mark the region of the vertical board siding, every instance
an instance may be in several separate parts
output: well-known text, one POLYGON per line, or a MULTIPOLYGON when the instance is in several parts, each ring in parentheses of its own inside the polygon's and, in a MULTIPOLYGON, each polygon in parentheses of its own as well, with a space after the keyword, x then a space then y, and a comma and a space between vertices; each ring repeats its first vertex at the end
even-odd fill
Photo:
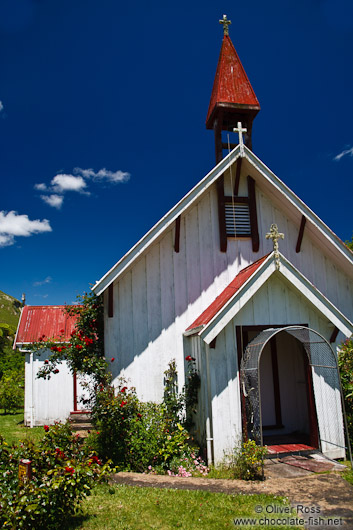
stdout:
MULTIPOLYGON (((312 238, 312 232, 306 226, 300 254, 295 252, 300 222, 289 218, 279 205, 273 205, 270 196, 255 185, 260 246, 259 252, 253 254, 251 239, 228 239, 227 252, 220 252, 218 213, 216 183, 189 209, 182 214, 180 226, 180 252, 174 252, 174 226, 169 228, 114 285, 114 317, 105 319, 106 341, 106 355, 118 357, 118 363, 112 367, 116 377, 122 371, 130 377, 133 384, 144 399, 161 399, 163 395, 163 374, 171 358, 176 358, 179 375, 179 388, 183 386, 185 357, 183 332, 207 307, 242 269, 273 249, 272 242, 264 238, 272 223, 276 223, 280 231, 285 233, 285 239, 279 243, 281 252, 333 303, 349 318, 353 321, 353 286, 349 277, 338 268, 312 238)), ((327 338, 333 327, 287 282, 274 275, 245 306, 236 317, 236 325, 309 323, 327 338)), ((216 350, 210 350, 212 388, 214 392, 213 410, 217 411, 214 428, 215 436, 222 440, 234 440, 234 425, 240 424, 239 384, 237 374, 234 328, 227 328, 217 337, 216 350), (226 434, 222 434, 223 425, 227 425, 226 434)), ((247 169, 244 163, 241 172, 239 196, 247 196, 247 169)), ((205 375, 204 344, 200 343, 200 362, 205 375)), ((225 179, 225 192, 231 194, 229 173, 225 179)), ((202 387, 199 399, 206 400, 206 388, 202 387)), ((343 339, 339 333, 336 344, 343 339)), ((219 441, 221 448, 226 442, 219 441)))
POLYGON ((199 236, 198 234, 200 249, 200 269, 201 293, 204 293, 213 284, 214 274, 213 259, 210 259, 214 251, 211 231, 206 229, 211 226, 211 213, 210 196, 208 192, 198 206, 198 226, 199 236))
MULTIPOLYGON (((132 272, 129 270, 119 282, 120 308, 119 315, 120 325, 121 349, 118 356, 118 366, 125 374, 127 369, 133 360, 134 344, 133 315, 132 288, 132 272)), ((114 349, 114 344, 110 346, 114 349)))
POLYGON ((159 244, 155 244, 146 256, 146 271, 147 305, 148 337, 148 342, 153 342, 160 334, 162 326, 161 305, 161 294, 160 271, 160 249, 159 244))
POLYGON ((189 303, 193 303, 197 301, 200 295, 201 291, 200 264, 200 248, 198 222, 198 209, 196 205, 186 216, 186 253, 187 271, 188 295, 189 303))

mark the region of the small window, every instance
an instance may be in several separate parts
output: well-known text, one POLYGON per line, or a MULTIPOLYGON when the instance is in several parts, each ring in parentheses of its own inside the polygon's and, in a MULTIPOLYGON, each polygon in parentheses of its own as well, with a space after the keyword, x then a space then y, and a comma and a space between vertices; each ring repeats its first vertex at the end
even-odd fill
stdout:
POLYGON ((251 237, 251 228, 250 219, 249 204, 245 203, 227 202, 225 205, 226 231, 227 237, 251 237))

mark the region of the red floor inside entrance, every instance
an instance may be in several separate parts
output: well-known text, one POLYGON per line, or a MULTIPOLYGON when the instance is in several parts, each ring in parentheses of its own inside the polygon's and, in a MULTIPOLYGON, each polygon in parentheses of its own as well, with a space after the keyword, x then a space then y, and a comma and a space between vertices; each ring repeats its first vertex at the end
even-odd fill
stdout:
POLYGON ((292 444, 269 445, 268 444, 267 449, 269 455, 288 453, 296 452, 309 451, 315 451, 315 448, 305 444, 294 443, 292 444))

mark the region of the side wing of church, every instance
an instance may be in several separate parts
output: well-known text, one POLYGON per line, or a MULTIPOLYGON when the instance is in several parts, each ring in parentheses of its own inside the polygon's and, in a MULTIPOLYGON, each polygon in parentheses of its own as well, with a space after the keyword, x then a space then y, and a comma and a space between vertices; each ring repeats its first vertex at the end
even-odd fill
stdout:
POLYGON ((249 437, 268 445, 295 444, 318 449, 334 459, 345 455, 344 427, 336 353, 337 346, 353 332, 353 254, 339 239, 251 150, 251 133, 253 120, 261 108, 228 34, 227 22, 224 18, 224 36, 206 123, 207 127, 214 130, 217 165, 146 234, 92 289, 98 295, 103 294, 105 310, 105 351, 107 358, 116 358, 111 365, 115 383, 122 375, 135 386, 140 400, 162 400, 164 372, 172 358, 176 360, 180 391, 185 381, 185 357, 190 355, 196 359, 201 378, 196 426, 198 440, 206 448, 209 461, 219 462, 243 438, 249 437), (236 128, 240 141, 224 159, 222 132, 236 128))

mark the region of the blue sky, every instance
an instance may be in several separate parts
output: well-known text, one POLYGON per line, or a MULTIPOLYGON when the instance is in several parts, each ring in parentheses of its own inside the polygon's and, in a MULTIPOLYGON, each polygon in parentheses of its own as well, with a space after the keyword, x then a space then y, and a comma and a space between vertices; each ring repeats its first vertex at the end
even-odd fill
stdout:
POLYGON ((253 150, 341 239, 350 239, 353 231, 351 207, 353 194, 353 67, 353 3, 349 0, 321 0, 225 2, 204 1, 170 3, 165 1, 123 3, 110 0, 0 0, 1 81, 0 86, 1 184, 0 207, 0 289, 18 298, 25 291, 28 303, 33 305, 70 303, 106 272, 143 234, 214 166, 213 132, 205 130, 205 120, 222 39, 222 27, 217 23, 225 12, 232 21, 230 35, 261 105, 253 127, 253 150))

